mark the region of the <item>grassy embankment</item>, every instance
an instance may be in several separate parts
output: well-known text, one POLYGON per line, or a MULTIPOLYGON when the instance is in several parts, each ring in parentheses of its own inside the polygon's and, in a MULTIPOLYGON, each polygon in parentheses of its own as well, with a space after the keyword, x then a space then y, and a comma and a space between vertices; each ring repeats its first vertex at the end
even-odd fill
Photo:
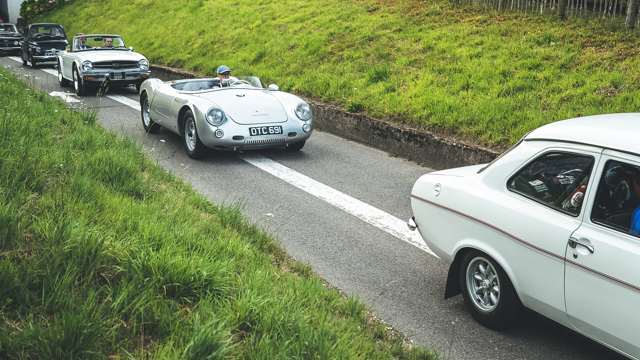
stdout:
POLYGON ((290 260, 268 235, 247 224, 237 210, 214 206, 148 160, 131 142, 107 133, 97 125, 93 114, 72 112, 61 103, 29 88, 0 68, 0 224, 0 359, 159 358, 201 359, 214 358, 276 359, 281 358, 379 358, 430 359, 435 357, 410 345, 369 316, 362 304, 329 288, 305 266, 290 260))
POLYGON ((119 32, 135 47, 156 62, 211 73, 217 64, 229 64, 239 73, 253 73, 278 83, 282 88, 342 105, 352 111, 366 110, 370 114, 449 134, 499 148, 514 141, 528 131, 543 124, 566 118, 596 113, 637 111, 640 107, 640 41, 639 35, 611 30, 603 23, 574 20, 564 23, 547 16, 533 16, 514 13, 489 13, 470 7, 454 8, 445 0, 426 1, 332 0, 315 1, 297 0, 266 1, 256 0, 137 0, 82 0, 47 16, 46 20, 63 23, 71 34, 79 32, 119 32))

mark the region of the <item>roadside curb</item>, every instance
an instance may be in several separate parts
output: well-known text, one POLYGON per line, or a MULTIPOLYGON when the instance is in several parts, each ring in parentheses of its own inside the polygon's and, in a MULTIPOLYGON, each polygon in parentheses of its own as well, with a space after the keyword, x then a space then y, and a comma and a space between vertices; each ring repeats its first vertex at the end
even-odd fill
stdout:
MULTIPOLYGON (((497 151, 487 148, 465 143, 429 132, 369 117, 363 114, 348 112, 338 106, 324 103, 311 99, 306 99, 312 106, 314 113, 314 125, 317 129, 385 151, 395 156, 403 157, 421 164, 426 164, 433 168, 440 169, 489 162, 499 155, 497 151)), ((173 80, 177 79, 203 76, 194 72, 160 65, 152 65, 153 72, 159 77, 165 80, 173 80)))

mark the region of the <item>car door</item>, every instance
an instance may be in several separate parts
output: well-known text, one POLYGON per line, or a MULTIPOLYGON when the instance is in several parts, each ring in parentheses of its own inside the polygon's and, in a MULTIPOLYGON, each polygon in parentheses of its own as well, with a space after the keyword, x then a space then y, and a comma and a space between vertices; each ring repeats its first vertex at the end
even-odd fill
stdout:
POLYGON ((640 358, 640 239, 639 225, 633 228, 633 218, 640 221, 640 157, 606 150, 597 170, 598 177, 597 190, 590 193, 587 202, 587 211, 582 224, 569 241, 566 250, 565 288, 567 313, 573 326, 582 333, 629 355, 640 358))
POLYGON ((521 151, 525 152, 540 148, 538 152, 527 160, 509 176, 506 186, 505 198, 501 197, 495 198, 499 203, 500 212, 497 216, 502 229, 511 234, 518 240, 514 247, 500 246, 515 275, 521 301, 528 307, 548 317, 561 322, 566 321, 563 277, 564 273, 564 258, 567 240, 575 230, 579 228, 584 211, 579 193, 583 194, 592 184, 593 170, 599 159, 600 149, 580 145, 551 147, 542 143, 532 143, 526 142, 521 151), (511 252, 504 252, 512 248, 511 252))
POLYGON ((175 90, 169 85, 165 83, 161 83, 157 89, 152 99, 150 99, 151 113, 152 118, 158 123, 167 128, 177 131, 177 111, 175 110, 180 100, 175 90))

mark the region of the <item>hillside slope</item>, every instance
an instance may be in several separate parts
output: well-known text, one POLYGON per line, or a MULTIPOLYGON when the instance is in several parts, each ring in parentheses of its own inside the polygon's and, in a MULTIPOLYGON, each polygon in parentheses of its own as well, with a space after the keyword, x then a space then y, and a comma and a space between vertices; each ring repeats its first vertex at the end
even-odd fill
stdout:
POLYGON ((471 8, 455 8, 443 0, 425 1, 326 0, 320 1, 290 0, 271 1, 259 0, 76 0, 73 4, 46 16, 47 20, 64 23, 70 35, 79 32, 120 32, 131 45, 145 54, 154 62, 211 73, 217 64, 228 64, 241 74, 256 74, 289 90, 342 105, 351 112, 364 110, 375 116, 384 117, 468 139, 487 145, 500 147, 514 141, 532 128, 555 120, 596 113, 637 111, 640 104, 640 45, 637 34, 603 30, 603 24, 563 23, 549 18, 514 14, 487 13, 471 8))

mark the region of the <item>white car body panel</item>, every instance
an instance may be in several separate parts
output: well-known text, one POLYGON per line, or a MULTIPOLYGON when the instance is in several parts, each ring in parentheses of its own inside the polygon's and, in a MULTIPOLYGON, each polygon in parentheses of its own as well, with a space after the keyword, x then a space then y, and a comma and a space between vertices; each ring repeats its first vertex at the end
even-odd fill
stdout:
POLYGON ((640 359, 640 239, 591 222, 590 217, 596 191, 607 159, 615 159, 640 166, 640 145, 636 138, 640 131, 640 114, 617 114, 569 120, 548 125, 532 132, 516 147, 478 174, 482 166, 473 166, 435 172, 422 176, 414 185, 411 200, 415 223, 430 248, 445 261, 453 262, 460 250, 471 248, 485 252, 501 266, 509 277, 523 305, 581 333, 631 358, 640 359), (552 150, 593 156, 594 163, 580 214, 576 217, 543 205, 507 188, 508 179, 531 161, 552 150), (582 247, 570 248, 568 244, 571 237, 590 239, 596 250, 592 255, 582 247))

